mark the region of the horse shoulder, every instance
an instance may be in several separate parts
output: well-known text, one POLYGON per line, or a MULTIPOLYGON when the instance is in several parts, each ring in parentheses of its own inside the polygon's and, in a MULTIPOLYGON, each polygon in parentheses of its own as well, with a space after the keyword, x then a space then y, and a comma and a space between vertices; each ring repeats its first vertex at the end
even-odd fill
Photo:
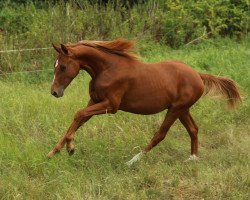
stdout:
POLYGON ((120 70, 106 70, 95 79, 90 82, 89 91, 90 97, 96 102, 102 101, 104 98, 112 99, 113 95, 120 99, 123 95, 128 87, 127 88, 129 79, 128 75, 120 70))
POLYGON ((116 87, 118 87, 127 82, 131 79, 131 74, 129 70, 123 69, 109 69, 111 70, 106 70, 101 74, 100 75, 96 80, 95 85, 96 88, 105 89, 116 87))

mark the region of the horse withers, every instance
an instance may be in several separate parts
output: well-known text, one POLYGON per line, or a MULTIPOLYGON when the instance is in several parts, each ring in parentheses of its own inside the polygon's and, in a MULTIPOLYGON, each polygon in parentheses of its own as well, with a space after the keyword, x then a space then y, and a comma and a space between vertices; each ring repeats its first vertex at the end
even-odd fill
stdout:
POLYGON ((236 84, 233 80, 226 78, 197 72, 189 66, 179 61, 169 61, 154 63, 144 63, 138 60, 138 56, 133 52, 134 42, 123 39, 111 41, 82 41, 78 43, 58 46, 53 45, 58 54, 54 69, 54 77, 50 93, 56 97, 62 97, 66 88, 78 74, 80 70, 84 70, 88 72, 92 79, 89 85, 89 91, 90 99, 86 108, 80 109, 75 115, 74 119, 67 132, 48 155, 50 157, 61 150, 65 144, 70 155, 74 153, 73 137, 76 131, 81 125, 85 123, 94 115, 105 114, 110 113, 114 114, 119 110, 137 114, 149 115, 157 113, 167 109, 166 117, 160 127, 144 150, 132 158, 127 164, 129 165, 138 160, 164 139, 169 129, 174 122, 179 119, 189 134, 191 139, 191 153, 190 160, 194 160, 198 159, 198 127, 191 115, 189 109, 204 93, 205 87, 207 92, 212 90, 216 90, 226 98, 230 106, 234 107, 237 101, 241 101, 239 90, 236 84))

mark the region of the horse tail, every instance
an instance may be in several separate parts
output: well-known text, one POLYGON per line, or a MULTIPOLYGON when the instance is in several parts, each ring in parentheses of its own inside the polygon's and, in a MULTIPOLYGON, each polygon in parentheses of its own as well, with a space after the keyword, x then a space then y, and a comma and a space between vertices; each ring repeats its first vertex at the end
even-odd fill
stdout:
POLYGON ((228 105, 232 108, 234 108, 237 102, 241 102, 242 101, 240 93, 239 88, 236 83, 236 82, 228 78, 206 74, 200 73, 200 76, 203 81, 206 88, 206 94, 216 91, 220 94, 224 96, 227 100, 228 101, 228 105))

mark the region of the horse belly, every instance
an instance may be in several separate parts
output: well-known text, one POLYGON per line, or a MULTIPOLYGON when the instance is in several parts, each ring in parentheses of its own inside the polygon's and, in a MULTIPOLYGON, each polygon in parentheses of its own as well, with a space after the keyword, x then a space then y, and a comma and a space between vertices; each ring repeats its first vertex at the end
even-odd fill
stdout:
POLYGON ((147 101, 147 103, 143 103, 142 105, 141 101, 137 102, 132 102, 124 104, 121 104, 119 110, 125 111, 128 112, 137 114, 141 114, 145 115, 154 114, 162 111, 168 108, 169 107, 165 104, 159 104, 159 101, 158 103, 152 102, 147 101))
POLYGON ((170 102, 171 102, 169 95, 167 95, 167 91, 162 88, 157 90, 157 89, 148 88, 144 90, 139 90, 139 88, 138 87, 136 91, 131 91, 124 96, 120 105, 119 109, 125 111, 138 114, 154 114, 162 111, 166 109, 170 106, 170 102))

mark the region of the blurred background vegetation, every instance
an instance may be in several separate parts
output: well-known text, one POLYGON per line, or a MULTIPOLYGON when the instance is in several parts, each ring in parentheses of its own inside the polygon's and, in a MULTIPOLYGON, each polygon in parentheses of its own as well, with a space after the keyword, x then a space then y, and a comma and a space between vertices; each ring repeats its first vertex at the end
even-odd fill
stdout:
MULTIPOLYGON (((88 39, 101 40, 108 40, 123 37, 130 39, 148 41, 152 41, 170 46, 172 48, 178 48, 186 44, 199 42, 200 39, 211 38, 229 37, 238 41, 245 37, 249 31, 249 0, 243 0, 165 0, 91 0, 27 0, 0 0, 0 50, 29 48, 50 46, 52 42, 59 43, 75 42, 88 39)), ((51 52, 36 52, 21 53, 6 55, 0 54, 0 73, 25 69, 44 68, 51 52), (27 62, 31 64, 27 68, 27 62), (42 54, 44 59, 40 60, 42 54)))

